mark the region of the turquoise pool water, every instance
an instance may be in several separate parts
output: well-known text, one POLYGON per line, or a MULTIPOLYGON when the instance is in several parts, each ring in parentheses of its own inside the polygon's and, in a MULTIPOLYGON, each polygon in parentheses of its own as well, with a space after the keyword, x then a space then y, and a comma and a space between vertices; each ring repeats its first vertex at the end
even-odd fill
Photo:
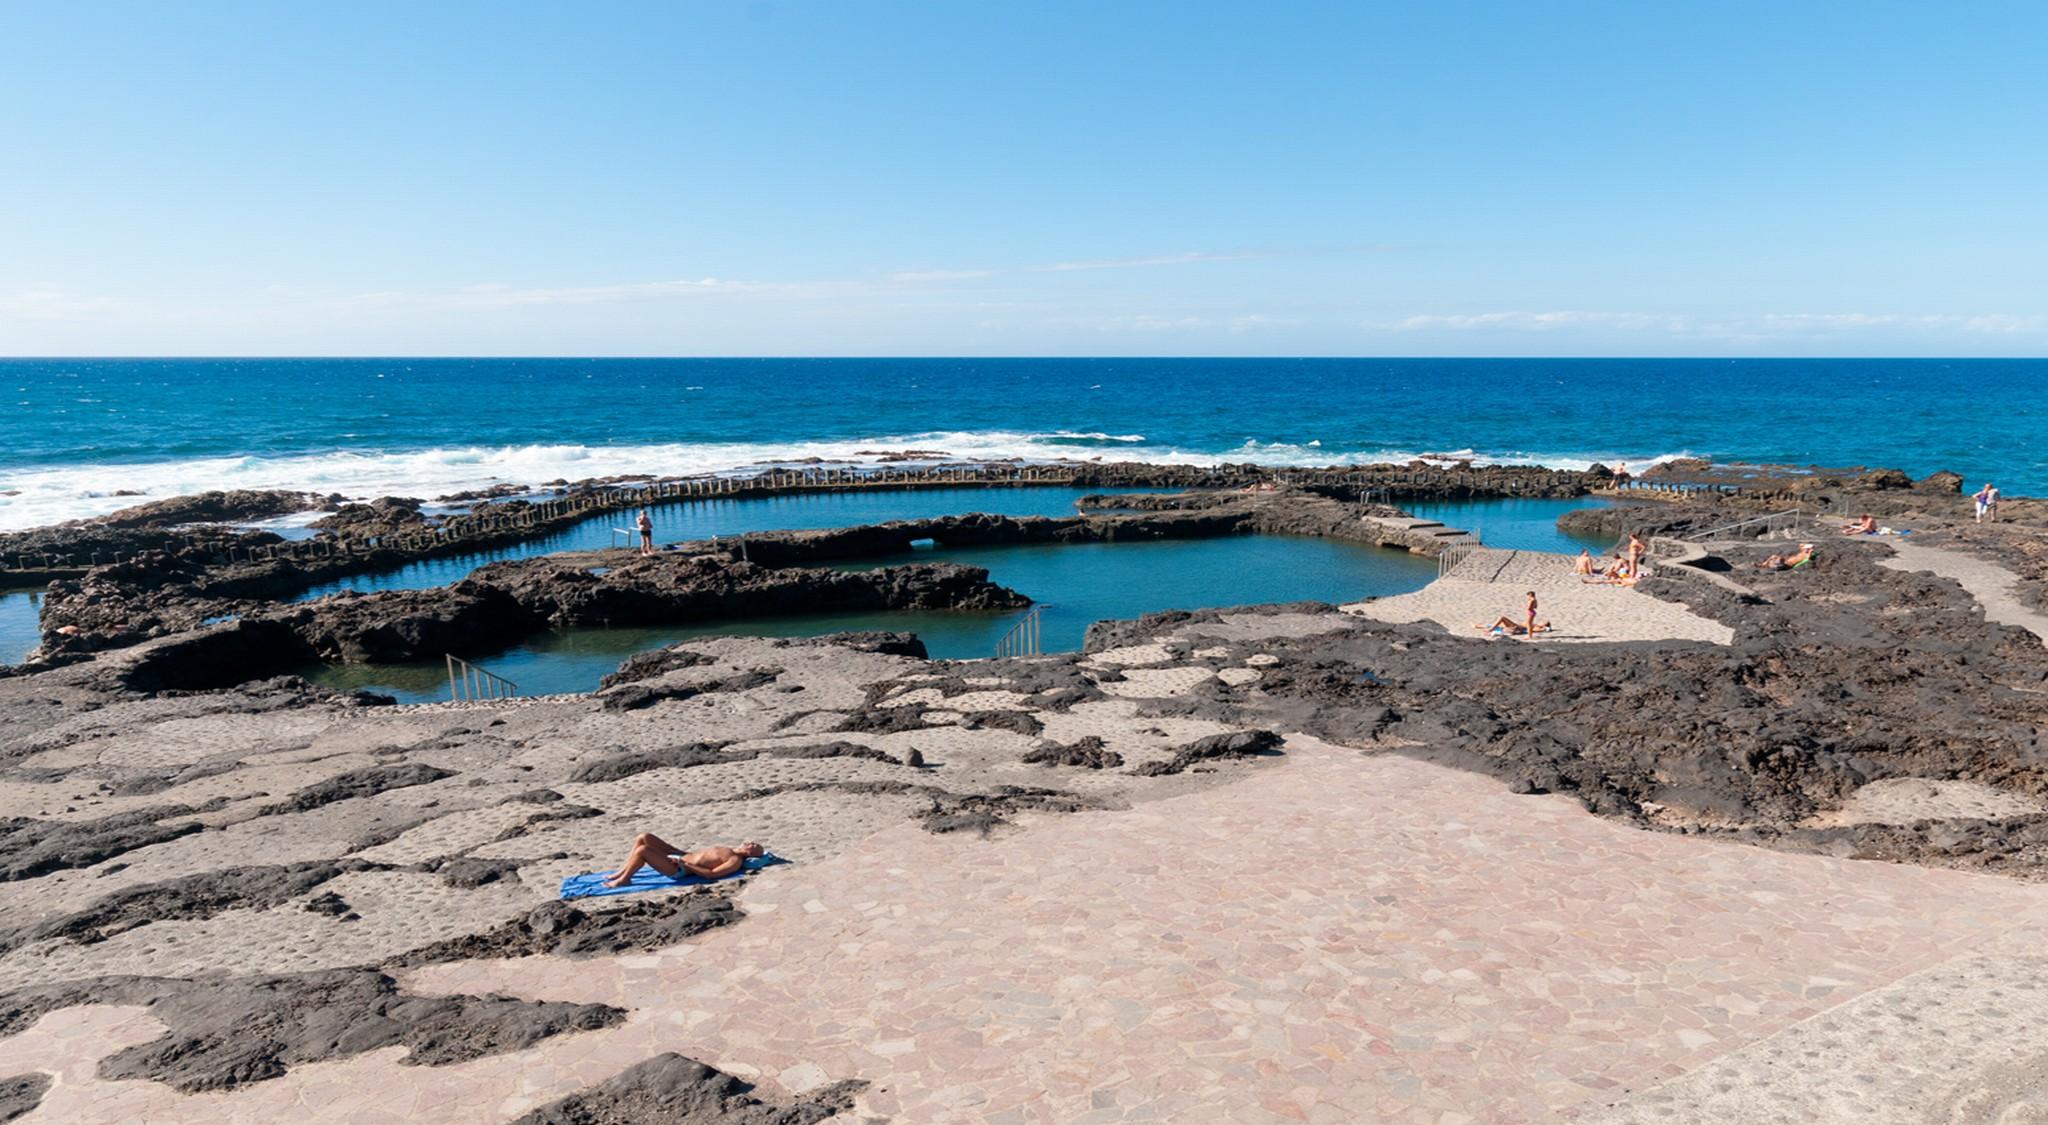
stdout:
MULTIPOLYGON (((1436 562, 1394 550, 1308 538, 1249 536, 1224 539, 1059 546, 1017 546, 928 551, 860 565, 874 566, 911 559, 952 561, 989 568, 993 579, 1043 603, 1042 645, 1047 652, 1077 650, 1089 623, 1159 611, 1304 600, 1341 602, 1416 590, 1436 576, 1436 562)), ((515 647, 493 653, 460 653, 518 684, 521 694, 589 691, 629 654, 706 635, 795 636, 854 630, 898 630, 918 633, 934 657, 955 659, 989 657, 997 640, 1021 618, 1021 613, 888 612, 869 614, 786 617, 684 627, 582 629, 536 636, 515 647)), ((358 666, 320 669, 313 673, 324 684, 384 691, 409 702, 447 698, 444 666, 428 664, 417 666, 358 666)))
MULTIPOLYGON (((651 508, 656 542, 662 544, 768 531, 831 528, 978 511, 1015 517, 1075 515, 1074 501, 1092 493, 1142 490, 1047 488, 967 488, 819 493, 742 499, 682 501, 651 508)), ((362 591, 429 588, 449 584, 487 563, 564 551, 600 549, 626 542, 613 529, 631 527, 632 513, 599 515, 550 536, 491 550, 425 560, 385 572, 356 575, 314 587, 297 600, 308 600, 347 589, 362 591)))
POLYGON ((18 663, 40 644, 38 620, 43 592, 38 590, 0 592, 0 664, 18 663))
POLYGON ((1566 512, 1584 508, 1609 506, 1610 501, 1588 497, 1569 499, 1505 499, 1405 504, 1401 506, 1420 517, 1438 520, 1449 526, 1475 533, 1487 546, 1517 550, 1533 550, 1575 554, 1583 548, 1599 553, 1613 546, 1612 539, 1573 537, 1558 531, 1555 520, 1566 512))
MULTIPOLYGON (((1169 609, 1305 599, 1334 601, 1396 591, 1402 582, 1426 582, 1434 566, 1394 552, 1312 540, 1253 538, 1195 543, 1091 545, 1065 548, 992 548, 921 555, 989 566, 1003 582, 1051 604, 1045 623, 1047 647, 1075 648, 1090 621, 1169 609)), ((668 542, 788 528, 819 528, 976 511, 1018 516, 1071 514, 1074 500, 1089 490, 1036 488, 835 493, 671 504, 655 510, 658 540, 668 542)), ((698 635, 741 632, 753 635, 805 635, 853 629, 905 629, 920 633, 936 656, 961 658, 985 655, 1012 621, 1009 615, 930 613, 821 618, 799 617, 728 623, 691 630, 603 629, 540 637, 507 654, 535 683, 568 685, 543 690, 586 690, 628 654, 698 635)), ((1491 546, 1568 552, 1609 545, 1561 535, 1554 526, 1558 514, 1605 501, 1507 499, 1412 505, 1415 513, 1478 533, 1491 546)), ((320 586, 307 599, 346 588, 365 590, 425 588, 453 582, 488 562, 556 551, 607 546, 620 516, 599 516, 548 538, 487 552, 429 560, 382 574, 358 576, 320 586)), ((41 591, 0 592, 0 663, 16 663, 37 646, 41 591)), ((418 682, 423 699, 446 689, 434 668, 322 672, 322 678, 338 684, 365 674, 389 681, 387 690, 408 691, 399 682, 418 682)))

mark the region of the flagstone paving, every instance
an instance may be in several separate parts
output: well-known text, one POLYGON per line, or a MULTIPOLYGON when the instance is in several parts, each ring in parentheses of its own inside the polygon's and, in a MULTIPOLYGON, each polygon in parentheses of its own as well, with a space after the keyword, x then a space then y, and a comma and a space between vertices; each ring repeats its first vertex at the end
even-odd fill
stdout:
MULTIPOLYGON (((2048 888, 1952 871, 1782 853, 1647 831, 1596 819, 1561 797, 1519 797, 1481 776, 1294 738, 1287 754, 1241 781, 1121 811, 1041 818, 978 843, 892 826, 833 859, 780 868, 743 891, 744 922, 656 954, 577 961, 546 957, 430 966, 407 976, 414 988, 609 1002, 635 1009, 625 1027, 554 1038, 528 1050, 441 1068, 398 1065, 399 1048, 311 1065, 229 1093, 184 1097, 156 1083, 99 1080, 96 1059, 154 1034, 154 1020, 135 1008, 84 1008, 55 1013, 0 1047, 11 1072, 49 1065, 60 1077, 28 1121, 489 1120, 512 1118, 667 1049, 796 1092, 848 1077, 871 1081, 855 1113, 902 1122, 1312 1121, 1519 1122, 1605 1114, 1617 1121, 1882 1120, 1907 1083, 1885 1069, 1949 1076, 2026 1061, 1956 1031, 1977 1007, 1998 1012, 1984 1027, 2039 1043, 2048 989, 2025 988, 2002 949, 2026 949, 2048 921, 2048 888), (1863 1072, 1886 1072, 1886 1085, 1857 1092, 1863 1072)), ((2025 1075, 1995 1086, 2006 1110, 2029 1096, 2025 1075)))

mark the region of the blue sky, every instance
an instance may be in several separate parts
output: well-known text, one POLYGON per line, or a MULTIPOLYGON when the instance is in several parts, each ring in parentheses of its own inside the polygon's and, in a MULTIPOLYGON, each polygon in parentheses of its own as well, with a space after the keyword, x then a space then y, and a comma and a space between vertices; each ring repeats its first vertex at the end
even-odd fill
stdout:
POLYGON ((2038 4, 1379 4, 695 2, 572 4, 193 3, 0 5, 0 354, 527 354, 2048 355, 2048 83, 2039 78, 2048 7, 2038 4))

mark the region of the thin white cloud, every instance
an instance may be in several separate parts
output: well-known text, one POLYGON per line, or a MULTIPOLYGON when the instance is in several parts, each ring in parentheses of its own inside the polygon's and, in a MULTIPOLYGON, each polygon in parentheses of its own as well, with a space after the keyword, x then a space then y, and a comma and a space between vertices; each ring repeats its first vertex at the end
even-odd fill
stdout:
POLYGON ((1473 330, 1549 331, 1582 327, 1601 327, 1637 330, 1689 331, 1696 326, 1691 318, 1677 315, 1586 311, 1582 310, 1504 311, 1471 314, 1415 315, 1389 324, 1373 326, 1400 331, 1440 329, 1473 330))
POLYGON ((996 271, 985 269, 966 269, 948 270, 905 271, 889 274, 886 280, 902 283, 923 283, 978 279, 994 276, 996 271))
POLYGON ((1049 324, 1086 328, 1106 333, 1149 333, 1222 332, 1238 334, 1297 325, 1305 322, 1298 319, 1255 314, 1220 317, 1136 314, 1116 316, 1051 318, 1049 324))
POLYGON ((440 291, 387 291, 358 294, 342 299, 341 304, 365 306, 405 306, 460 309, 484 309, 552 305, 579 305, 731 295, 746 296, 792 296, 820 288, 815 284, 739 281, 715 278, 565 287, 518 287, 501 284, 482 284, 440 291))
POLYGON ((1477 313, 1416 315, 1389 322, 1371 322, 1365 326, 1377 330, 1403 332, 1441 330, 1464 332, 1494 331, 1532 333, 1593 329, 1741 339, 1857 333, 1910 332, 1914 331, 2008 334, 2048 331, 2048 314, 1974 314, 1773 313, 1710 320, 1684 314, 1579 310, 1532 311, 1514 310, 1477 313))
POLYGON ((1922 315, 1852 313, 1826 314, 1769 314, 1762 318, 1766 325, 1796 332, 1835 332, 1892 328, 1945 330, 1997 334, 2048 331, 2048 315, 1983 314, 1971 315, 1944 314, 1922 315))
POLYGON ((0 319, 47 322, 76 320, 117 309, 121 303, 110 298, 78 294, 58 286, 38 285, 12 292, 0 293, 0 319))
POLYGON ((1185 252, 1173 254, 1117 259, 1072 261, 1029 267, 1030 272, 1061 272, 1161 266, 1220 261, 1241 260, 1263 256, 1253 252, 1216 253, 1212 252, 1185 252))

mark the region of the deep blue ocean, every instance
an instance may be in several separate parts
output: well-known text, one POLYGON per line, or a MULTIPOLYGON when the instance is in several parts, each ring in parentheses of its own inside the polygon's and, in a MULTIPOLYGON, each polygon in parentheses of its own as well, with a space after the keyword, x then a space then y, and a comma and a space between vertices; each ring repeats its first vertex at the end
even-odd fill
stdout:
POLYGON ((109 495, 122 489, 159 497, 209 487, 294 487, 358 495, 434 495, 499 480, 532 481, 634 472, 683 473, 806 457, 862 462, 861 452, 911 447, 967 457, 1059 457, 1298 464, 1397 459, 1432 453, 1564 466, 1623 461, 1639 470, 1657 458, 1685 454, 1728 460, 1897 466, 1917 475, 1947 467, 2015 494, 2048 494, 2048 360, 845 359, 517 360, 320 359, 118 360, 0 360, 0 494, 0 529, 106 512, 136 499, 109 495))
MULTIPOLYGON (((275 487, 344 494, 434 496, 504 481, 721 471, 813 458, 854 465, 906 448, 959 458, 1083 458, 1308 465, 1444 455, 1565 467, 1624 462, 1638 470, 1672 455, 1804 464, 1897 466, 1917 475, 1948 467, 2016 494, 2048 494, 2048 361, 1928 360, 405 360, 67 360, 0 360, 0 529, 41 525, 207 488, 275 487)), ((1435 569, 1396 552, 1285 538, 1050 551, 1013 549, 961 555, 1046 604, 1048 647, 1074 647, 1089 621, 1167 609, 1307 598, 1338 601, 1417 588, 1435 569)), ((1006 615, 900 615, 723 623, 692 630, 588 630, 544 636, 488 658, 532 690, 585 690, 628 653, 705 631, 799 633, 841 628, 915 628, 941 656, 983 655, 1011 622, 1006 615)), ((973 509, 1049 515, 1071 510, 1071 490, 853 494, 675 505, 656 512, 662 541, 774 528, 827 526, 973 509)), ((1575 551, 1552 522, 1575 502, 1497 501, 1417 510, 1473 531, 1496 546, 1575 551)), ((494 558, 609 544, 611 518, 598 518, 545 539, 477 556, 443 559, 334 584, 366 590, 441 585, 494 558)), ((18 659, 37 641, 33 594, 0 593, 0 663, 18 659)), ((333 671, 419 699, 439 691, 432 667, 333 671)))

